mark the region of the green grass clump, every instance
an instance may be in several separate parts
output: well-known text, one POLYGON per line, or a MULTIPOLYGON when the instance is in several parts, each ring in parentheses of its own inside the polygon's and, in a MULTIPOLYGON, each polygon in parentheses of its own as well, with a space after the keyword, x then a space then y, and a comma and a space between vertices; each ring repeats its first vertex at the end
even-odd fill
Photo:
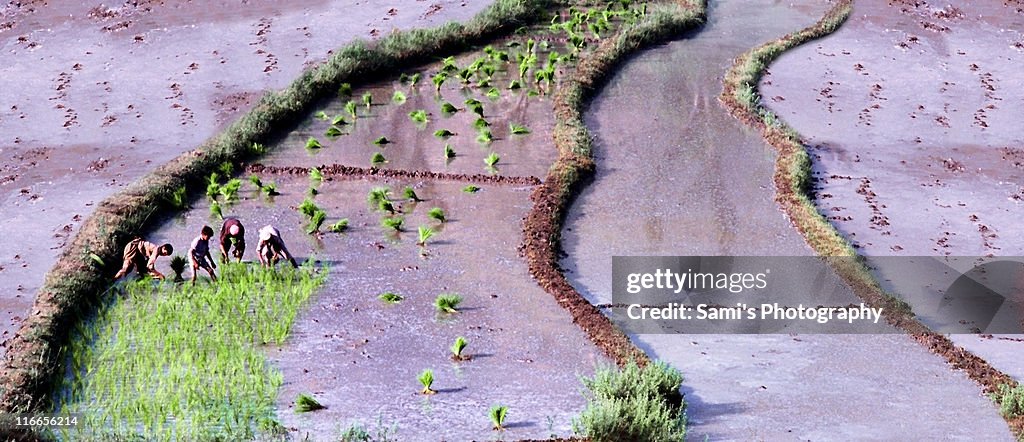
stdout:
POLYGON ((450 144, 445 144, 444 149, 444 156, 446 159, 450 159, 454 158, 458 155, 450 144))
POLYGON ((264 187, 264 185, 258 175, 253 174, 255 175, 250 175, 249 180, 252 185, 258 190, 256 191, 261 191, 264 187))
POLYGON ((481 117, 476 119, 473 124, 474 129, 481 131, 488 128, 490 124, 487 120, 481 117))
POLYGON ((379 152, 375 152, 371 157, 370 162, 372 167, 376 167, 382 164, 387 162, 387 161, 383 154, 379 152))
POLYGON ((485 156, 484 162, 488 167, 492 168, 499 162, 500 158, 496 153, 492 152, 486 158, 485 156))
POLYGON ((452 104, 448 102, 443 102, 440 108, 443 115, 451 115, 458 112, 460 110, 457 108, 452 104))
POLYGON ((309 224, 307 228, 307 234, 313 234, 319 231, 320 228, 326 219, 327 215, 325 211, 321 210, 317 210, 310 218, 309 224))
POLYGON ((490 408, 489 412, 489 416, 494 430, 504 430, 503 426, 506 419, 507 412, 508 410, 506 406, 495 405, 490 408))
POLYGON ((427 214, 428 218, 433 219, 439 222, 444 223, 446 222, 446 215, 443 209, 439 208, 440 207, 436 207, 429 210, 427 214))
POLYGON ((390 292, 384 292, 377 297, 382 301, 389 304, 395 304, 401 302, 405 298, 403 296, 390 292))
POLYGON ((531 132, 526 126, 522 125, 514 124, 510 124, 510 133, 518 135, 527 134, 531 132))
POLYGON ((496 88, 492 87, 487 91, 485 95, 489 98, 493 100, 497 100, 501 96, 500 91, 496 88))
POLYGON ((315 118, 325 121, 329 119, 331 119, 330 118, 326 112, 321 110, 322 111, 317 111, 315 114, 315 118))
POLYGON ((425 110, 415 110, 417 111, 409 112, 409 116, 412 121, 419 124, 426 124, 429 120, 428 115, 425 110))
POLYGON ((433 371, 430 369, 425 369, 417 378, 423 387, 421 394, 427 395, 431 395, 437 393, 431 389, 434 380, 433 371))
POLYGON ((395 104, 401 104, 406 102, 407 98, 405 94, 401 91, 396 91, 393 93, 392 100, 395 104))
POLYGON ((362 95, 362 102, 369 110, 371 107, 373 102, 373 98, 372 93, 368 92, 367 92, 362 95))
POLYGON ((490 144, 493 140, 493 135, 490 129, 482 129, 479 133, 477 138, 477 142, 484 144, 490 144))
POLYGON ((391 141, 385 136, 381 136, 373 141, 373 144, 380 146, 386 145, 391 143, 391 141))
POLYGON ((588 404, 579 417, 573 421, 573 428, 576 433, 595 441, 646 440, 683 440, 686 434, 686 424, 685 403, 679 390, 683 378, 679 371, 662 362, 653 362, 642 368, 632 360, 620 369, 610 366, 599 368, 592 378, 583 378, 582 382, 588 391, 588 404))
POLYGON ((321 148, 323 147, 319 140, 314 137, 310 137, 307 141, 305 145, 306 149, 316 149, 321 148))
POLYGON ((422 201, 416 193, 414 188, 411 186, 405 186, 403 189, 403 198, 416 202, 422 201))
POLYGON ((337 115, 331 120, 331 124, 334 126, 340 126, 347 125, 348 123, 343 115, 337 115))
POLYGON ((176 209, 181 210, 187 209, 189 205, 188 202, 187 191, 185 186, 179 186, 166 198, 171 207, 176 209))
POLYGON ((436 297, 434 304, 436 311, 443 313, 457 313, 458 309, 457 308, 459 304, 463 301, 462 297, 456 294, 441 294, 436 297))
POLYGON ((338 93, 339 97, 351 97, 353 90, 353 86, 349 83, 342 83, 339 87, 338 93))
POLYGON ((175 276, 173 280, 179 282, 183 280, 182 275, 186 267, 189 263, 185 257, 181 255, 174 255, 170 260, 169 265, 171 269, 175 276))
POLYGON ((300 393, 295 401, 295 412, 302 413, 314 411, 326 408, 311 396, 305 393, 300 393))
POLYGON ((426 247, 427 241, 435 235, 435 231, 431 227, 427 226, 419 226, 418 231, 418 238, 417 245, 421 247, 426 247))
POLYGON ((209 210, 211 217, 218 220, 222 220, 224 218, 223 213, 222 207, 218 201, 212 201, 209 210))
POLYGON ((338 126, 332 125, 324 133, 325 137, 333 139, 345 134, 338 126))
POLYGON ((148 280, 129 281, 108 293, 93 321, 72 330, 67 352, 71 373, 60 388, 68 392, 55 403, 57 413, 82 413, 77 426, 67 432, 65 440, 253 440, 258 430, 275 417, 275 403, 284 375, 266 359, 264 344, 280 345, 285 341, 300 310, 325 278, 326 272, 317 272, 309 261, 296 270, 288 266, 272 270, 242 263, 225 263, 219 266, 219 284, 182 285, 148 280))
POLYGON ((311 181, 317 182, 321 182, 325 179, 320 169, 315 167, 309 169, 309 176, 311 181))
POLYGON ((475 193, 482 189, 480 189, 480 187, 473 185, 466 185, 462 190, 463 192, 468 193, 475 193))
POLYGON ((389 201, 390 197, 390 189, 387 187, 375 187, 370 190, 367 196, 367 201, 371 207, 375 208, 379 207, 381 202, 389 201))
POLYGON ((463 352, 468 343, 464 337, 460 336, 456 338, 456 339, 450 349, 452 354, 452 359, 456 361, 461 361, 469 359, 468 356, 463 354, 463 352))
POLYGON ((343 218, 328 227, 328 231, 335 233, 341 233, 347 230, 349 222, 348 218, 343 218))
POLYGON ((263 184, 262 190, 266 193, 267 196, 274 196, 279 195, 276 184, 277 183, 272 182, 263 184))
POLYGON ((447 129, 440 129, 434 132, 435 137, 441 138, 442 139, 446 139, 457 134, 447 129))
POLYGON ((507 88, 510 90, 516 90, 521 89, 522 86, 520 81, 518 80, 512 80, 507 88))
POLYGON ((1006 384, 1000 384, 997 392, 991 395, 993 400, 1000 406, 1000 411, 1003 416, 1009 418, 1015 418, 1024 415, 1024 386, 1020 385, 1013 387, 1006 384))
POLYGON ((357 118, 357 102, 349 100, 351 101, 346 102, 345 106, 345 110, 353 120, 353 123, 357 118))
POLYGON ((388 217, 382 218, 381 223, 382 227, 397 232, 401 231, 403 227, 404 222, 404 218, 399 216, 394 217, 388 217))

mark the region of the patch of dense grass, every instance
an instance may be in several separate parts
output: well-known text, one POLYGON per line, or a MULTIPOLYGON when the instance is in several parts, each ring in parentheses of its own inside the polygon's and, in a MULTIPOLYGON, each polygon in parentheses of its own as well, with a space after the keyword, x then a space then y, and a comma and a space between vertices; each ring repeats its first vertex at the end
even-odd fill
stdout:
POLYGON ((286 266, 273 271, 241 263, 225 263, 220 266, 220 283, 213 285, 178 285, 168 282, 156 283, 148 278, 130 282, 110 294, 91 323, 77 328, 70 343, 69 377, 64 380, 63 393, 56 396, 60 413, 83 413, 78 427, 64 434, 66 439, 231 440, 252 439, 260 422, 274 419, 275 400, 283 375, 265 360, 263 344, 283 344, 300 309, 324 280, 326 272, 312 268, 312 260, 297 269, 286 266))
POLYGON ((626 440, 663 441, 682 441, 686 434, 686 405, 679 391, 683 378, 679 371, 660 361, 651 363, 642 368, 631 361, 621 368, 609 367, 598 368, 592 378, 583 378, 582 382, 587 390, 588 404, 577 420, 573 421, 574 432, 596 442, 613 442, 626 440))

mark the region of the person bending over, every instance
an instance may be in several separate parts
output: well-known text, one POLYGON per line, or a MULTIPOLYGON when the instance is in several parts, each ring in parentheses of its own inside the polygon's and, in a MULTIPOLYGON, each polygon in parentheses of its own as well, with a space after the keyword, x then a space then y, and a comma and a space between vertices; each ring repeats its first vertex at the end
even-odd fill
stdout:
POLYGON ((192 277, 191 282, 194 286, 199 268, 201 268, 207 271, 212 281, 216 282, 217 280, 214 270, 216 266, 209 250, 209 240, 213 234, 213 229, 208 226, 203 226, 199 235, 192 241, 189 253, 189 257, 192 267, 192 277))
POLYGON ((134 269, 141 277, 150 274, 157 279, 164 279, 164 275, 155 269, 156 260, 161 256, 169 256, 173 252, 173 248, 171 244, 165 244, 158 246, 156 244, 146 241, 140 237, 136 237, 129 242, 126 246, 123 253, 123 266, 114 277, 114 280, 120 279, 134 269))
POLYGON ((224 220, 220 234, 219 241, 222 260, 228 261, 229 251, 240 263, 245 250, 244 227, 237 218, 230 217, 224 220), (235 250, 231 250, 233 245, 235 250))
POLYGON ((261 264, 267 267, 273 267, 277 262, 280 256, 289 260, 293 267, 298 268, 297 262, 287 249, 282 239, 279 230, 268 224, 259 230, 259 238, 258 253, 261 264))

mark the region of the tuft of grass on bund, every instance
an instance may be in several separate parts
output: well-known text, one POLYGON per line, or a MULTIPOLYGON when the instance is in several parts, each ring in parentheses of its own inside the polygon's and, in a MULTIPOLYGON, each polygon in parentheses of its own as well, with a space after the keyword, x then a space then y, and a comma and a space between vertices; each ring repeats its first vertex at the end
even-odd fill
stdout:
POLYGON ((262 345, 281 345, 289 334, 297 314, 327 275, 308 261, 297 269, 281 265, 275 272, 243 263, 225 263, 218 267, 221 281, 217 284, 180 285, 146 279, 129 282, 113 292, 92 322, 77 326, 70 341, 68 375, 56 399, 59 413, 82 413, 84 417, 76 428, 60 434, 67 440, 98 439, 125 440, 243 440, 279 427, 275 415, 275 400, 283 379, 282 373, 266 361, 262 345))

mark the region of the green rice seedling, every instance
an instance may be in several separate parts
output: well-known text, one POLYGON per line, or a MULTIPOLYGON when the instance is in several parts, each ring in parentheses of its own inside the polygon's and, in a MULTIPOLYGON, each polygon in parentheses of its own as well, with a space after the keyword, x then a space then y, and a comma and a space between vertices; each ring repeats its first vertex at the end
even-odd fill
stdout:
POLYGON ((484 129, 479 132, 478 138, 477 136, 477 141, 482 144, 490 144, 493 140, 493 136, 492 132, 488 129, 484 129))
POLYGON ((316 205, 312 198, 306 197, 296 208, 297 212, 298 211, 311 220, 318 211, 322 211, 320 207, 316 205))
POLYGON ((320 169, 315 167, 309 169, 309 176, 311 181, 317 182, 321 182, 325 179, 320 169))
POLYGON ((422 201, 416 193, 414 188, 411 186, 406 186, 403 190, 403 196, 406 200, 410 200, 416 202, 422 201))
POLYGON ((531 38, 527 40, 525 50, 526 53, 533 53, 534 51, 535 45, 535 41, 531 38))
POLYGON ((477 186, 473 185, 466 185, 462 190, 463 192, 468 193, 475 193, 482 189, 481 188, 477 186))
POLYGON ((303 413, 323 409, 326 408, 322 405, 311 396, 304 393, 300 393, 295 401, 295 408, 296 412, 303 413))
POLYGON ((434 136, 442 139, 446 139, 457 134, 454 133, 447 129, 440 129, 434 132, 434 136))
POLYGON ((392 101, 396 104, 400 104, 404 103, 407 99, 405 94, 401 91, 400 91, 395 90, 393 95, 392 97, 392 101))
POLYGON ((486 96, 492 100, 496 100, 500 98, 500 91, 496 88, 492 87, 486 92, 486 96))
POLYGON ((390 190, 388 187, 375 187, 370 190, 367 197, 367 201, 371 207, 376 208, 379 206, 380 202, 389 200, 390 190))
POLYGON ((415 87, 419 82, 421 78, 421 74, 417 72, 409 76, 409 85, 413 87, 415 87))
POLYGON ((233 174, 234 170, 234 164, 230 162, 226 161, 218 165, 218 172, 225 177, 229 177, 233 174))
POLYGON ((320 228, 326 219, 327 215, 325 211, 321 210, 317 210, 313 215, 310 220, 307 230, 307 234, 313 234, 319 231, 320 228))
POLYGON ((385 292, 378 295, 378 299, 386 303, 391 304, 395 304, 400 302, 405 299, 403 296, 390 292, 385 292))
POLYGON ((332 125, 324 133, 325 137, 333 139, 345 134, 339 127, 332 125))
POLYGON ((493 426, 493 429, 497 431, 504 430, 503 426, 506 419, 507 413, 508 410, 506 406, 495 405, 490 408, 489 412, 489 416, 493 426))
POLYGON ((357 105, 355 101, 349 100, 345 105, 345 110, 354 121, 357 119, 357 105))
POLYGON ((174 255, 170 260, 170 267, 175 276, 173 280, 176 282, 182 282, 183 280, 182 274, 185 270, 188 264, 188 260, 184 256, 178 255, 174 255))
POLYGON ((436 393, 435 391, 431 389, 434 380, 433 371, 430 369, 425 369, 418 377, 419 381, 423 387, 420 394, 428 395, 432 395, 436 393))
POLYGON ((381 223, 382 227, 393 231, 398 232, 402 231, 404 222, 404 218, 400 216, 394 217, 388 217, 382 218, 381 223))
POLYGON ((450 72, 457 71, 458 68, 455 62, 455 56, 449 56, 442 59, 442 66, 441 71, 446 72, 450 72))
POLYGON ((481 72, 487 76, 487 78, 491 78, 494 74, 496 72, 496 68, 494 65, 490 64, 486 64, 482 66, 481 67, 481 72))
POLYGON ((209 210, 211 215, 214 219, 223 219, 223 214, 221 206, 219 202, 213 201, 210 206, 209 210))
POLYGON ((512 80, 509 85, 507 89, 512 90, 517 90, 521 88, 522 86, 520 81, 518 80, 512 80))
POLYGON ((451 293, 442 293, 435 298, 434 307, 439 312, 452 314, 458 312, 458 305, 464 300, 461 296, 451 293))
POLYGON ((527 94, 528 97, 535 97, 540 95, 540 94, 537 90, 531 89, 527 94))
POLYGON ((377 210, 381 212, 385 212, 392 215, 396 213, 396 210, 392 201, 388 200, 381 200, 377 206, 377 210))
POLYGON ((490 87, 491 83, 490 82, 490 78, 483 78, 477 82, 476 87, 481 89, 490 87))
POLYGON ((483 118, 484 116, 484 109, 482 104, 478 102, 477 103, 469 108, 472 112, 478 115, 478 117, 483 118))
POLYGON ((419 124, 425 124, 429 121, 427 112, 424 110, 415 110, 417 111, 409 112, 409 116, 412 121, 419 124))
POLYGON ((337 115, 331 120, 331 124, 334 126, 340 126, 347 125, 348 123, 343 115, 337 115))
POLYGON ((349 222, 348 218, 343 218, 328 227, 328 231, 335 233, 341 233, 347 230, 349 222))
POLYGON ((272 182, 268 183, 265 183, 262 189, 266 194, 268 196, 275 196, 280 194, 277 190, 276 183, 272 182))
POLYGON ((486 158, 485 156, 484 162, 488 167, 492 168, 499 162, 500 158, 498 154, 494 152, 491 152, 486 158))
POLYGON ((442 114, 447 115, 451 115, 460 111, 454 105, 448 102, 443 102, 440 107, 442 114))
POLYGON ((385 136, 381 136, 373 141, 373 144, 380 146, 386 145, 391 143, 391 141, 385 136))
POLYGON ((448 74, 444 72, 440 72, 432 77, 432 81, 435 86, 436 93, 440 93, 440 90, 443 84, 448 78, 448 74))
POLYGON ((250 150, 253 154, 258 156, 262 155, 266 153, 266 148, 263 144, 253 142, 250 147, 250 150))
POLYGON ((480 101, 473 98, 469 98, 464 101, 464 103, 467 107, 467 108, 483 104, 480 101))
POLYGON ((421 247, 426 247, 427 241, 435 235, 435 231, 431 227, 425 226, 418 226, 418 238, 417 245, 421 247))
POLYGON ((433 207, 435 208, 430 209, 427 214, 428 218, 433 219, 441 223, 446 223, 446 215, 443 209, 437 207, 433 207))
POLYGON ((316 149, 321 148, 323 147, 319 140, 314 137, 310 137, 307 141, 305 145, 306 149, 316 149))
POLYGON ((352 85, 349 83, 342 83, 339 88, 338 93, 339 97, 349 97, 352 95, 353 91, 352 85))
POLYGON ((510 126, 510 133, 518 135, 529 134, 531 131, 525 126, 512 123, 510 126))
POLYGON ((261 180, 258 176, 254 174, 255 175, 250 175, 249 180, 252 185, 259 191, 263 191, 262 190, 264 186, 261 180))
POLYGON ((379 152, 375 152, 370 158, 370 162, 372 167, 376 167, 381 165, 387 162, 387 161, 383 154, 379 152))
POLYGON ((320 120, 326 121, 326 120, 330 119, 326 112, 321 110, 322 111, 318 111, 315 113, 315 117, 320 120))
POLYGON ((490 123, 485 119, 481 117, 479 117, 474 121, 473 126, 475 130, 481 131, 489 127, 490 123))
POLYGON ((463 352, 468 343, 464 337, 460 336, 455 339, 455 340, 452 346, 451 345, 452 359, 455 361, 462 361, 470 359, 469 355, 464 355, 463 352))
POLYGON ((457 154, 453 148, 450 144, 445 144, 444 149, 444 158, 447 159, 451 159, 455 158, 457 154))
POLYGON ((406 84, 408 81, 408 74, 404 73, 401 73, 398 80, 400 84, 406 84))
POLYGON ((465 69, 463 69, 457 73, 457 77, 461 80, 459 81, 464 85, 468 85, 471 81, 475 73, 475 71, 468 68, 465 69))
POLYGON ((224 198, 226 202, 232 202, 237 200, 237 196, 240 189, 242 185, 242 180, 235 178, 230 180, 219 188, 220 193, 224 198))
POLYGON ((181 210, 187 209, 189 205, 188 202, 187 191, 185 186, 179 186, 166 198, 171 207, 176 209, 181 210))
POLYGON ((373 101, 373 97, 371 92, 367 92, 362 95, 362 102, 366 107, 369 110, 372 105, 373 101))

